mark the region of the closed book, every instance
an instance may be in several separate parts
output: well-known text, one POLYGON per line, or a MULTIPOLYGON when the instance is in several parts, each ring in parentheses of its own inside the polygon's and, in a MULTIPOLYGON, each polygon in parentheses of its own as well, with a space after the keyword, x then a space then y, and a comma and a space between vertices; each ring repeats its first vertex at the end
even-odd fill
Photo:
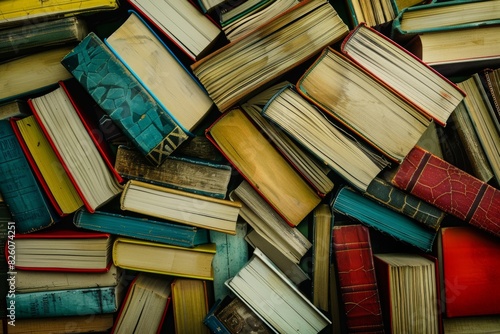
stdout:
POLYGON ((333 216, 330 205, 323 203, 313 210, 312 231, 312 279, 311 285, 312 295, 312 303, 321 310, 328 312, 329 308, 329 294, 324 292, 329 290, 330 278, 329 276, 332 251, 332 238, 333 216))
POLYGON ((135 215, 118 211, 112 211, 98 210, 92 213, 84 209, 75 212, 73 219, 73 224, 79 228, 112 234, 121 236, 186 247, 192 247, 209 242, 209 235, 208 230, 179 223, 157 219, 143 215, 135 215))
POLYGON ((332 251, 336 261, 336 268, 338 275, 338 283, 342 301, 341 305, 346 315, 346 325, 348 330, 353 333, 357 331, 375 333, 384 333, 384 328, 383 317, 378 287, 369 232, 367 227, 357 224, 352 225, 336 226, 333 227, 332 241, 332 251))
POLYGON ((416 146, 405 159, 396 172, 392 180, 393 184, 402 189, 409 192, 448 213, 474 226, 487 231, 495 235, 500 235, 500 191, 492 186, 480 180, 468 173, 441 159, 417 146, 416 146))
POLYGON ((171 285, 172 307, 174 324, 176 333, 183 333, 187 334, 192 333, 206 334, 210 333, 209 329, 203 322, 209 311, 209 307, 211 304, 210 288, 207 281, 199 279, 185 278, 175 278, 171 285))
POLYGON ((154 165, 159 166, 168 155, 189 137, 182 129, 131 73, 127 68, 111 51, 95 33, 91 32, 61 60, 61 64, 80 82, 96 102, 122 130, 140 151, 154 165), (118 96, 112 94, 118 91, 123 92, 118 96))
POLYGON ((0 152, 0 191, 4 200, 8 207, 16 224, 16 233, 28 233, 45 228, 55 223, 59 218, 55 210, 39 184, 19 143, 12 127, 8 120, 0 120, 0 144, 3 148, 0 152))
POLYGON ((493 108, 496 119, 500 122, 500 69, 487 68, 479 72, 479 76, 484 87, 487 96, 493 108))
POLYGON ((230 301, 230 297, 228 295, 223 299, 218 299, 209 309, 207 314, 203 320, 203 324, 208 327, 211 333, 229 334, 231 333, 224 325, 215 315, 215 312, 217 312, 230 301))
POLYGON ((122 237, 118 237, 113 244, 113 263, 118 267, 131 270, 155 273, 167 275, 200 279, 213 281, 213 270, 212 263, 216 250, 216 245, 213 243, 202 244, 191 248, 151 242, 138 239, 134 239, 122 237), (157 261, 158 257, 164 259, 164 261, 157 261))
POLYGON ((15 326, 9 326, 8 333, 13 334, 22 334, 31 333, 44 334, 63 333, 68 331, 69 324, 73 333, 86 333, 90 332, 99 333, 104 333, 109 331, 113 327, 114 314, 110 313, 106 314, 80 315, 59 317, 59 316, 43 318, 30 318, 16 319, 15 326))

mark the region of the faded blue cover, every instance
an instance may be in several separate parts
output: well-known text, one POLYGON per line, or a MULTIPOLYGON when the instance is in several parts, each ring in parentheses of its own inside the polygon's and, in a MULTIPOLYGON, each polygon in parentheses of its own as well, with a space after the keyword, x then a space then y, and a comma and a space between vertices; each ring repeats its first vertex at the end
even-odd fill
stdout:
POLYGON ((87 315, 112 313, 117 311, 122 297, 117 292, 121 287, 118 286, 114 287, 103 287, 99 288, 77 289, 33 292, 13 294, 7 296, 7 306, 14 302, 16 319, 37 318, 49 317, 87 315))
POLYGON ((364 196, 348 186, 343 186, 338 192, 331 203, 332 211, 344 215, 362 223, 367 226, 392 236, 397 240, 405 242, 418 248, 426 252, 430 252, 434 241, 437 235, 437 231, 423 226, 422 224, 388 208, 364 196))
POLYGON ((178 246, 187 247, 192 247, 209 242, 209 235, 208 230, 183 224, 179 224, 145 218, 141 218, 117 213, 98 210, 93 213, 89 213, 86 209, 82 208, 75 212, 73 219, 74 226, 81 228, 128 237, 178 246))
POLYGON ((8 120, 0 120, 0 191, 7 205, 16 224, 16 233, 28 233, 45 228, 56 222, 59 218, 55 212, 34 174, 18 141, 11 124, 8 120))
POLYGON ((215 316, 215 312, 219 311, 221 304, 224 300, 218 299, 210 309, 203 321, 204 324, 210 329, 211 333, 224 334, 231 334, 220 320, 215 316))
POLYGON ((130 139, 139 150, 154 165, 160 165, 188 136, 182 129, 145 89, 141 84, 128 70, 95 33, 91 32, 67 55, 61 60, 61 64, 77 79, 99 105, 130 139))

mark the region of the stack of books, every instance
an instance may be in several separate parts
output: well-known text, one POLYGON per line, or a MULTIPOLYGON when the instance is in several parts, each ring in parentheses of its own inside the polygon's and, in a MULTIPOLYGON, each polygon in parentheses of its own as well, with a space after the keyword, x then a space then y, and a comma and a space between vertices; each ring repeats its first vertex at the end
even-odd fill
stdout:
POLYGON ((276 0, 219 1, 143 0, 28 1, 0 0, 0 271, 0 312, 3 333, 67 331, 70 323, 72 332, 143 333, 354 333, 482 333, 498 327, 500 322, 495 284, 500 238, 500 0, 430 1, 380 0, 376 1, 276 0))

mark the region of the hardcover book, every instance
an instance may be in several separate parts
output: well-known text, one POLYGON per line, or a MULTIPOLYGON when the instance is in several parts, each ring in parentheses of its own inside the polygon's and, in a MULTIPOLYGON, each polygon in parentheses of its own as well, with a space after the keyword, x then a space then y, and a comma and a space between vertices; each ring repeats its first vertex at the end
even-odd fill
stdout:
POLYGON ((208 313, 211 300, 210 293, 210 287, 205 280, 186 278, 175 278, 171 285, 172 303, 172 307, 174 323, 176 333, 189 333, 210 334, 209 328, 203 322, 208 313))
POLYGON ((114 314, 110 313, 105 314, 81 315, 58 317, 60 316, 41 318, 34 318, 16 319, 15 326, 9 326, 9 334, 20 334, 31 333, 44 334, 63 333, 68 330, 68 324, 71 324, 72 330, 76 333, 103 333, 107 332, 112 328, 114 319, 114 314))
POLYGON ((397 170, 392 180, 393 184, 402 189, 409 192, 448 213, 474 226, 500 237, 500 190, 484 182, 417 146, 409 154, 397 170))
POLYGON ((176 122, 130 72, 127 68, 111 51, 95 33, 91 32, 61 60, 61 64, 79 81, 96 102, 122 130, 140 151, 154 165, 159 166, 188 136, 176 122))
POLYGON ((312 239, 312 281, 311 285, 312 291, 312 301, 315 306, 321 310, 328 312, 329 308, 329 294, 324 292, 329 290, 330 279, 329 275, 332 250, 332 237, 333 217, 330 206, 325 203, 321 203, 313 212, 313 224, 312 228, 313 232, 312 239))

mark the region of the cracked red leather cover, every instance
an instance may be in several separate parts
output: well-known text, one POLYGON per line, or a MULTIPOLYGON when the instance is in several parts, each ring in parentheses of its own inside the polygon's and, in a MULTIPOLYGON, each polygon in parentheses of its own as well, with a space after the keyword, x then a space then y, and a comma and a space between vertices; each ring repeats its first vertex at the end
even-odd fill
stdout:
POLYGON ((447 213, 455 216, 477 227, 500 237, 500 190, 482 181, 470 174, 445 161, 420 147, 416 146, 405 158, 394 175, 392 183, 396 186, 434 205, 447 213))

